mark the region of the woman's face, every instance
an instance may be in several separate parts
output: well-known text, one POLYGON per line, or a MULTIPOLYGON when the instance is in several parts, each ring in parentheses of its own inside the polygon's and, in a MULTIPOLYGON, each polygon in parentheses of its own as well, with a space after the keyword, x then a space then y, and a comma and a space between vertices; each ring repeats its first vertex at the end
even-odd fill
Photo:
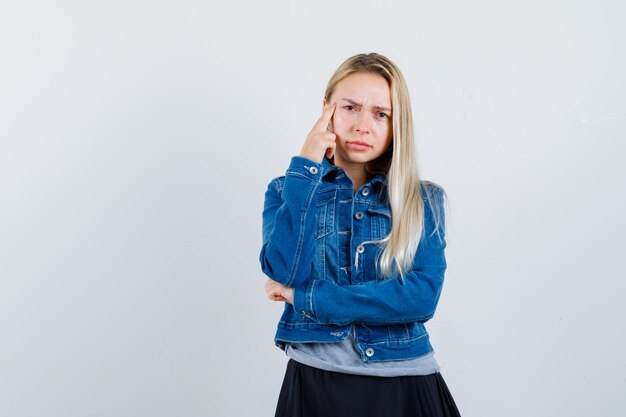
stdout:
POLYGON ((391 143, 392 137, 392 111, 390 90, 386 80, 380 75, 367 72, 362 72, 349 75, 338 83, 330 99, 331 104, 336 101, 337 105, 329 126, 336 135, 335 165, 341 166, 368 162, 375 159, 385 152, 391 143))

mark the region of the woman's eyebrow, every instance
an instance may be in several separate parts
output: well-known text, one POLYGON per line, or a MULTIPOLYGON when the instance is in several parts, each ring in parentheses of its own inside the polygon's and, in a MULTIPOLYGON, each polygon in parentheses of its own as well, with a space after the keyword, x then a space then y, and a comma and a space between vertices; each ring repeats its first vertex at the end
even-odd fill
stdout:
MULTIPOLYGON (((340 100, 346 101, 347 102, 353 105, 361 107, 362 105, 359 103, 349 98, 341 98, 340 100)), ((391 109, 387 107, 379 106, 372 106, 373 108, 386 111, 391 112, 391 109)))

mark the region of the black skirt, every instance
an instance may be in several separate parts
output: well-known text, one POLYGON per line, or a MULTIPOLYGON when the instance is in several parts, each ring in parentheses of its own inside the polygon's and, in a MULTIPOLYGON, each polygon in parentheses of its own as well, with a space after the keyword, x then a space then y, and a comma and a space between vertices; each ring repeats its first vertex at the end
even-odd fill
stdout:
POLYGON ((284 379, 279 396, 275 417, 442 417, 459 417, 460 413, 440 372, 428 375, 385 377, 352 374, 323 370, 300 363, 290 358, 288 362, 284 379))

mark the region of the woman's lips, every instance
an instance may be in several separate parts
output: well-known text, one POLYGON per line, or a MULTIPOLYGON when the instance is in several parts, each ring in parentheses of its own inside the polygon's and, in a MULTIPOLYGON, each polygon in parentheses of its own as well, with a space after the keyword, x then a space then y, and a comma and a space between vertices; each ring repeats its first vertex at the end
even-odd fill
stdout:
POLYGON ((369 145, 358 142, 347 142, 347 145, 351 148, 357 150, 366 150, 371 148, 371 146, 369 145))

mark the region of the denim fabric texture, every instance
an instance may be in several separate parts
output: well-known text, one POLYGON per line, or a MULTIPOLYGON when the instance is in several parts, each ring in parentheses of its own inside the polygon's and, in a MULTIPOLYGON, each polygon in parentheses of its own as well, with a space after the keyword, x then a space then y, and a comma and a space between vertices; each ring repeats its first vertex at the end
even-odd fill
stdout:
POLYGON ((271 179, 265 194, 262 231, 263 241, 259 259, 263 273, 283 285, 294 288, 294 305, 286 303, 274 339, 276 346, 284 350, 286 342, 335 342, 347 338, 354 325, 357 349, 363 361, 388 361, 415 358, 433 351, 424 323, 433 317, 442 289, 446 270, 443 201, 443 190, 430 183, 422 183, 421 188, 425 211, 424 228, 412 267, 402 276, 383 278, 376 263, 383 248, 371 240, 384 238, 391 230, 391 208, 385 199, 387 183, 386 175, 380 172, 355 192, 353 182, 343 169, 334 166, 325 156, 321 164, 300 156, 293 156, 285 175, 271 179), (431 199, 437 199, 440 217, 439 227, 436 231, 431 199))

